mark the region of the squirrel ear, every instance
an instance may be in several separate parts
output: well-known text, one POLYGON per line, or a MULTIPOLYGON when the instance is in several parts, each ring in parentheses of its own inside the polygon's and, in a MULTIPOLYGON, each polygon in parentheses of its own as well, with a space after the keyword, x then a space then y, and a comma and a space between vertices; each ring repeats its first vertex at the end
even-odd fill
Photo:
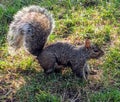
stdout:
POLYGON ((91 44, 90 39, 88 38, 86 38, 85 42, 85 46, 86 48, 90 48, 91 44))

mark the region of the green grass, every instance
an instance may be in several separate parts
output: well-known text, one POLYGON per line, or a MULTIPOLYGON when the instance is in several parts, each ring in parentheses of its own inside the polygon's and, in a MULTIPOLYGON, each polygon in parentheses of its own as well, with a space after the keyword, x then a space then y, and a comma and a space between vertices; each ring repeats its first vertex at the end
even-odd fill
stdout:
POLYGON ((104 92, 104 90, 101 92, 96 92, 96 93, 91 95, 91 100, 89 101, 94 102, 119 102, 120 100, 120 91, 117 90, 119 89, 110 89, 106 90, 104 92))
POLYGON ((0 101, 29 102, 69 102, 73 101, 78 102, 120 102, 120 0, 109 0, 109 2, 102 0, 91 0, 97 2, 92 2, 84 0, 25 0, 27 1, 21 0, 2 0, 0 6, 0 101), (52 35, 50 35, 48 43, 50 44, 57 41, 68 41, 71 43, 76 45, 80 43, 80 44, 84 42, 84 38, 88 35, 91 39, 93 43, 96 43, 101 46, 105 53, 102 59, 98 60, 93 60, 89 61, 91 69, 101 70, 103 74, 99 76, 100 80, 94 79, 85 82, 81 80, 74 75, 73 74, 70 69, 65 70, 63 74, 53 74, 46 76, 43 72, 42 68, 40 67, 38 63, 33 56, 29 55, 24 52, 19 53, 15 56, 9 56, 7 49, 7 42, 6 38, 8 30, 9 25, 12 20, 15 13, 23 7, 32 4, 39 5, 48 9, 52 13, 55 20, 55 27, 54 31, 52 35))

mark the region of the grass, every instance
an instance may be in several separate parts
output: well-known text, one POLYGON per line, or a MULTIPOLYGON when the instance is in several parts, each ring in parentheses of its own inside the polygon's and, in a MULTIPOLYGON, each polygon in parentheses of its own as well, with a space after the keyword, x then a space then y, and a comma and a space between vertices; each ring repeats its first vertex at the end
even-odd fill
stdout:
POLYGON ((21 0, 2 0, 0 6, 0 101, 3 102, 9 101, 20 102, 82 102, 120 102, 120 9, 120 0, 109 0, 109 2, 100 0, 95 1, 95 0, 90 1, 82 0, 51 0, 25 0, 27 1, 21 0), (78 78, 68 69, 63 72, 63 74, 52 74, 48 76, 45 76, 42 69, 37 62, 33 56, 29 55, 24 52, 19 53, 15 56, 10 56, 8 53, 6 36, 8 31, 8 27, 13 18, 13 15, 24 6, 30 5, 31 4, 39 5, 48 9, 53 15, 55 19, 55 27, 54 31, 52 35, 50 35, 48 43, 50 44, 57 41, 67 41, 73 44, 78 45, 84 43, 84 38, 88 35, 91 39, 93 43, 96 43, 101 46, 104 50, 105 54, 102 59, 98 60, 93 60, 89 61, 91 69, 98 71, 97 75, 92 75, 87 82, 82 81, 78 78))

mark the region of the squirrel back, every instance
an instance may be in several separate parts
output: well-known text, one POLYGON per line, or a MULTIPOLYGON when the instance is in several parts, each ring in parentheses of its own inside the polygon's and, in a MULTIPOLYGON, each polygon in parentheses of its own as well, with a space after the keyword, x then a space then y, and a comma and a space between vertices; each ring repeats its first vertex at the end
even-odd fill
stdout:
POLYGON ((9 51, 11 53, 10 51, 15 51, 23 46, 27 52, 31 53, 32 54, 37 56, 42 50, 46 42, 49 35, 51 34, 54 27, 54 20, 51 14, 44 8, 42 8, 38 6, 32 5, 33 6, 26 7, 19 11, 14 15, 14 18, 9 27, 9 29, 7 37, 8 42, 9 46, 9 51))

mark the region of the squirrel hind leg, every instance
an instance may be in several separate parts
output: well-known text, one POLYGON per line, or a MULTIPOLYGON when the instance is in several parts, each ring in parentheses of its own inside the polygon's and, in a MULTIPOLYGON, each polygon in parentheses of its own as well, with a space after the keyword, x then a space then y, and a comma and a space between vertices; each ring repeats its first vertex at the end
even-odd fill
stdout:
POLYGON ((57 73, 62 73, 62 69, 63 69, 65 68, 61 65, 57 65, 59 64, 55 63, 54 68, 54 72, 57 73))
POLYGON ((54 72, 56 60, 53 54, 49 52, 45 51, 44 51, 38 56, 38 60, 41 66, 44 70, 44 73, 49 74, 53 72, 54 72))
POLYGON ((45 74, 49 74, 54 72, 54 63, 51 62, 51 64, 46 66, 47 67, 43 67, 44 71, 45 74))
POLYGON ((54 70, 51 68, 47 69, 44 69, 44 73, 47 74, 49 74, 53 72, 54 70))
POLYGON ((63 68, 63 66, 59 65, 55 62, 53 66, 52 64, 50 69, 50 67, 46 69, 44 69, 44 72, 47 74, 54 72, 57 73, 61 73, 63 68))

